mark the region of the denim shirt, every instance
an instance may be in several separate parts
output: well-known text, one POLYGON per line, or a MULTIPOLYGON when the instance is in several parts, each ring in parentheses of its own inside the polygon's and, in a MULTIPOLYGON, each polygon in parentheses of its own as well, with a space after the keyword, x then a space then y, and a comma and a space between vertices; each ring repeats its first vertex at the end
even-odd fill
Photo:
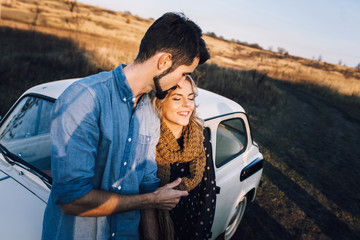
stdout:
POLYGON ((112 71, 100 73, 77 81, 67 88, 55 103, 52 110, 51 139, 52 169, 53 183, 47 207, 44 215, 42 239, 82 239, 86 240, 99 239, 139 239, 139 228, 140 214, 139 210, 130 211, 105 217, 78 217, 63 214, 59 205, 72 202, 88 193, 93 189, 100 189, 126 195, 146 193, 156 190, 159 184, 159 180, 156 176, 157 169, 155 160, 157 143, 159 138, 159 121, 148 94, 143 95, 134 110, 135 99, 123 71, 123 64, 112 71))

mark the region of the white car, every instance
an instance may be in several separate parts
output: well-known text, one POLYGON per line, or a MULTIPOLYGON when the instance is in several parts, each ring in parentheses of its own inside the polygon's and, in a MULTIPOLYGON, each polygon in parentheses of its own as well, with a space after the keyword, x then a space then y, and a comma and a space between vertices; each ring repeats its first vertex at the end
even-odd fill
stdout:
MULTIPOLYGON (((24 93, 0 122, 0 232, 1 238, 6 240, 19 239, 37 240, 41 238, 43 215, 48 199, 51 188, 50 139, 49 133, 50 129, 50 110, 54 102, 59 96, 75 79, 51 82, 33 87, 24 93)), ((212 230, 214 239, 230 239, 235 233, 244 213, 248 201, 253 201, 260 181, 263 169, 263 157, 252 137, 247 116, 243 108, 232 100, 199 88, 199 95, 196 100, 198 105, 198 113, 205 121, 205 125, 210 132, 215 170, 218 190, 215 217, 212 230)))

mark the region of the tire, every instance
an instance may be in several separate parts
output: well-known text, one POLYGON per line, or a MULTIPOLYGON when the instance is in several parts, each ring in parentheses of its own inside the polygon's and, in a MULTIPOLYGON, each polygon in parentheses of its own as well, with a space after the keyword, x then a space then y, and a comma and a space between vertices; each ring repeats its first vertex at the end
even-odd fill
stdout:
POLYGON ((234 209, 232 213, 233 215, 228 225, 225 230, 217 239, 218 240, 229 240, 233 237, 236 232, 239 225, 243 217, 247 204, 247 197, 245 196, 241 202, 239 202, 235 209, 234 209))

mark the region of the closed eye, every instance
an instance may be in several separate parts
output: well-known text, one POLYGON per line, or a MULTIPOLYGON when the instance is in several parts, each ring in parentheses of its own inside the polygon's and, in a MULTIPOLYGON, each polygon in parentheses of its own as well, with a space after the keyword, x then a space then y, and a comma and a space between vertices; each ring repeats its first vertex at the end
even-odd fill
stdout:
POLYGON ((188 95, 188 100, 193 101, 195 100, 195 95, 196 94, 192 93, 188 95))

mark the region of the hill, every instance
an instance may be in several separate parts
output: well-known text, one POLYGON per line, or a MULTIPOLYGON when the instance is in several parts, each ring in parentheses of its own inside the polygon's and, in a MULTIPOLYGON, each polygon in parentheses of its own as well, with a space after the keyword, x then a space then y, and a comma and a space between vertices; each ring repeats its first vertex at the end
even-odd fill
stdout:
MULTIPOLYGON (((18 1, 12 0, 5 0, 2 4, 1 21, 0 26, 7 26, 36 31, 73 39, 88 51, 101 56, 106 65, 111 68, 117 66, 121 62, 129 63, 136 56, 139 42, 146 30, 154 20, 141 18, 127 13, 123 13, 95 7, 71 1, 61 1, 47 0, 43 1, 27 0, 18 1)), ((280 53, 254 48, 234 42, 208 36, 204 36, 212 56, 209 62, 218 66, 240 70, 254 70, 271 78, 295 84, 299 84, 319 97, 329 98, 340 107, 348 104, 358 106, 360 94, 360 71, 356 69, 298 57, 280 53)), ((360 120, 360 114, 354 113, 349 112, 360 120)))
MULTIPOLYGON (((250 205, 235 239, 358 239, 360 234, 360 208, 358 204, 360 194, 356 184, 360 179, 360 162, 356 160, 360 155, 360 73, 355 69, 268 51, 209 36, 204 36, 212 56, 208 64, 199 67, 194 77, 200 86, 228 97, 240 103, 246 110, 252 124, 254 137, 266 159, 264 168, 263 183, 257 194, 256 201, 250 205)), ((153 20, 141 18, 127 13, 117 12, 77 3, 51 0, 2 0, 0 27, 0 115, 3 115, 24 90, 36 84, 64 78, 79 77, 105 70, 111 70, 121 62, 129 63, 135 58, 140 40, 153 20)))

